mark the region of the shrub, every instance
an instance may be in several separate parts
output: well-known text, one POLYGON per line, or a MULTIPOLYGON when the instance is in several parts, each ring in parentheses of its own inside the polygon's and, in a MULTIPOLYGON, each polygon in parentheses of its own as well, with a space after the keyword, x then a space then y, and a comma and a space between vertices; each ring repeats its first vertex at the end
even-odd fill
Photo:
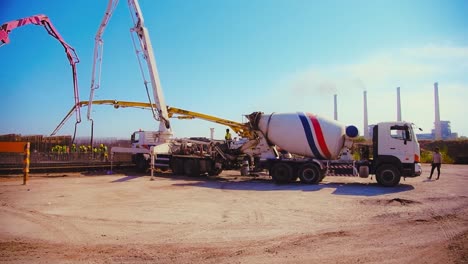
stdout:
MULTIPOLYGON (((454 163, 454 159, 449 155, 448 154, 447 150, 447 146, 444 146, 440 151, 442 158, 442 163, 448 164, 452 164, 454 163)), ((432 151, 425 150, 421 150, 421 163, 431 163, 432 161, 432 151)))
POLYGON ((420 159, 421 163, 431 163, 432 161, 432 152, 430 151, 425 150, 421 150, 421 157, 420 159))

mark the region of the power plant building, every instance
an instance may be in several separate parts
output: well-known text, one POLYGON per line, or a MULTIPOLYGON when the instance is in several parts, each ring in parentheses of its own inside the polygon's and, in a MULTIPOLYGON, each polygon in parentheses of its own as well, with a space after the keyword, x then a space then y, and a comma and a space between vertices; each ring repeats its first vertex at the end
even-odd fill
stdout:
MULTIPOLYGON (((456 133, 452 133, 450 123, 450 121, 439 121, 440 127, 441 139, 443 140, 447 140, 456 139, 458 138, 458 134, 456 133)), ((434 140, 437 138, 436 135, 436 130, 435 128, 431 130, 431 133, 427 133, 417 134, 418 139, 434 140)), ((434 127, 437 127, 436 123, 434 127)))
POLYGON ((429 133, 417 134, 418 139, 437 140, 445 140, 456 139, 458 138, 458 134, 451 131, 450 121, 444 121, 440 120, 440 113, 438 84, 436 81, 434 84, 434 96, 435 110, 435 114, 434 129, 432 129, 430 135, 429 133))

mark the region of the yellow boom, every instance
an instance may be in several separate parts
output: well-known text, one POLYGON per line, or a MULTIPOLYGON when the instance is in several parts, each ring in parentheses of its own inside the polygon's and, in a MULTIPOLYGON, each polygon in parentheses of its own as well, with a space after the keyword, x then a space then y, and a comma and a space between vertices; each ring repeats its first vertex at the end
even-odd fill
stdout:
MULTIPOLYGON (((234 132, 243 137, 251 138, 252 134, 249 129, 248 125, 234 121, 196 112, 168 106, 167 109, 170 118, 187 119, 194 119, 196 118, 216 123, 230 127, 234 132)), ((155 104, 140 102, 121 101, 113 100, 97 100, 92 102, 93 104, 102 105, 112 105, 116 109, 121 107, 123 108, 127 107, 147 109, 151 109, 151 107, 155 107, 155 104)), ((77 105, 72 108, 57 127, 52 133, 51 136, 56 134, 58 131, 71 116, 75 110, 76 107, 80 107, 88 105, 90 101, 80 101, 77 105)))

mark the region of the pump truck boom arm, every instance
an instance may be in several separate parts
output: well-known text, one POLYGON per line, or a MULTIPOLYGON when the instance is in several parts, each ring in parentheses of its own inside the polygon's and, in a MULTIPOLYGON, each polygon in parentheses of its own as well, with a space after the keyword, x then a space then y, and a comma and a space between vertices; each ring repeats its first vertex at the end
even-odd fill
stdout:
MULTIPOLYGON (((145 26, 143 16, 139 4, 137 0, 127 0, 128 5, 134 26, 130 30, 132 34, 132 40, 139 60, 139 64, 149 101, 149 105, 153 113, 153 117, 160 122, 159 129, 160 137, 163 141, 167 141, 172 135, 167 108, 164 98, 159 77, 155 58, 148 31, 145 26), (150 81, 146 80, 145 71, 140 56, 146 61, 147 71, 150 77, 150 81), (149 88, 152 88, 154 103, 152 101, 149 88), (135 35, 137 40, 135 40, 135 35)), ((88 104, 88 120, 92 121, 91 116, 91 108, 93 103, 94 91, 100 87, 100 80, 103 46, 102 35, 118 3, 118 0, 109 0, 107 7, 106 12, 96 35, 95 44, 93 70, 93 75, 91 85, 90 98, 88 104)))
MULTIPOLYGON (((42 14, 37 15, 8 22, 4 24, 0 27, 0 46, 4 45, 9 43, 9 33, 16 28, 31 24, 35 25, 44 26, 49 35, 50 35, 59 41, 64 48, 68 59, 72 69, 73 84, 75 105, 73 108, 76 114, 76 124, 81 122, 81 114, 79 104, 80 102, 79 97, 79 93, 77 75, 76 64, 79 63, 79 59, 74 48, 69 45, 65 41, 53 25, 48 17, 42 14)), ((76 131, 76 125, 75 126, 75 133, 76 131)))
POLYGON ((92 104, 95 90, 100 87, 101 77, 102 64, 103 48, 104 43, 102 37, 103 33, 118 3, 118 0, 109 0, 106 11, 95 37, 95 41, 93 61, 92 72, 92 77, 91 82, 89 102, 87 112, 87 119, 93 123, 91 116, 92 110, 92 104))
MULTIPOLYGON (((242 137, 248 138, 252 138, 251 132, 248 126, 245 124, 234 121, 213 116, 197 112, 182 109, 173 107, 167 107, 168 116, 169 118, 188 119, 195 119, 195 118, 227 126, 233 129, 233 131, 242 137)), ((142 102, 119 101, 117 100, 96 100, 91 103, 98 105, 111 105, 115 108, 124 108, 128 107, 137 108, 148 109, 158 107, 153 104, 142 102)), ((67 114, 51 135, 55 135, 58 131, 63 125, 71 116, 75 109, 75 105, 67 114)), ((91 102, 87 101, 82 101, 78 103, 78 107, 89 106, 91 102)))
MULTIPOLYGON (((133 21, 135 26, 131 30, 132 36, 137 35, 143 57, 146 61, 151 81, 151 85, 153 89, 153 95, 155 103, 157 107, 158 115, 160 122, 159 132, 167 132, 171 134, 169 118, 165 101, 163 94, 153 49, 149 35, 148 30, 144 25, 144 21, 141 9, 137 0, 128 0, 128 4, 133 21)), ((145 79, 146 88, 148 83, 145 79)), ((144 76, 144 72, 142 69, 142 73, 144 76)), ((136 45, 134 40, 136 50, 136 45)))
POLYGON ((242 137, 253 139, 253 135, 248 125, 234 121, 213 116, 205 114, 187 110, 182 109, 173 107, 168 107, 169 117, 174 117, 180 119, 193 119, 195 118, 212 122, 227 126, 233 129, 235 133, 242 137))

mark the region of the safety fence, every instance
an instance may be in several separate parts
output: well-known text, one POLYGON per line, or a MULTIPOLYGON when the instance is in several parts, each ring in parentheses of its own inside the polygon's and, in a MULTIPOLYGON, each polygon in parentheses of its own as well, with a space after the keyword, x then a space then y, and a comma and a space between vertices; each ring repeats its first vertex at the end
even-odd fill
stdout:
MULTIPOLYGON (((99 162, 106 162, 110 161, 110 155, 106 156, 102 154, 98 153, 65 153, 43 152, 37 152, 31 151, 30 156, 30 163, 33 164, 41 163, 60 162, 79 162, 83 163, 90 162, 94 163, 99 162)), ((0 151, 0 164, 21 164, 23 161, 23 157, 21 153, 13 153, 9 152, 1 153, 0 151)), ((118 162, 131 162, 131 154, 125 153, 116 153, 113 157, 113 161, 118 162)))

